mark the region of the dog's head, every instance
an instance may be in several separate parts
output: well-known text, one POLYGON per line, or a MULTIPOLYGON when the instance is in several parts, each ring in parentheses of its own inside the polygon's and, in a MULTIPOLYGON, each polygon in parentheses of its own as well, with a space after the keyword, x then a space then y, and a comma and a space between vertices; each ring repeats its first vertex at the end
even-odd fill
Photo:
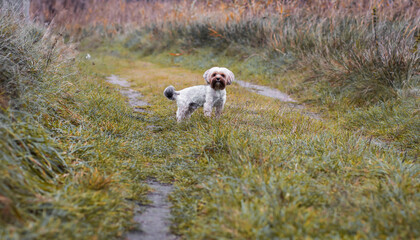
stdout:
POLYGON ((234 79, 234 75, 229 69, 221 67, 214 67, 209 69, 204 73, 203 77, 206 81, 208 85, 209 83, 211 87, 216 90, 221 90, 225 89, 226 86, 231 84, 234 79))

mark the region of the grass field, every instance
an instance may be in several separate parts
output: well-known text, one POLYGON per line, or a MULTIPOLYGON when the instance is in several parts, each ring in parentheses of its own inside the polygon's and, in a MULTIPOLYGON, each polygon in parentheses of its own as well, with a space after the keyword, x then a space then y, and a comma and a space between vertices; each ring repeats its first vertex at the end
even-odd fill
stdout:
POLYGON ((165 67, 138 60, 117 59, 109 55, 96 61, 96 71, 116 74, 130 81, 134 87, 145 95, 145 99, 151 104, 150 114, 142 114, 138 119, 151 127, 138 146, 139 150, 149 158, 158 177, 174 182, 176 190, 172 197, 175 231, 190 239, 267 239, 276 237, 319 238, 414 238, 419 234, 417 229, 419 200, 418 163, 409 159, 396 149, 379 147, 361 133, 344 130, 336 121, 325 119, 321 121, 308 117, 299 110, 288 107, 285 103, 252 93, 235 84, 228 88, 228 100, 223 117, 219 120, 204 118, 201 110, 196 112, 188 123, 176 124, 175 117, 176 105, 162 96, 162 89, 171 84, 178 89, 203 83, 202 73, 198 71, 191 72, 179 67, 165 67), (114 69, 108 70, 109 63, 114 63, 114 69))
POLYGON ((106 239, 123 238, 125 233, 134 228, 133 211, 136 204, 147 204, 147 178, 174 184, 175 190, 171 196, 173 232, 185 239, 333 239, 419 239, 420 206, 419 143, 420 129, 419 100, 418 3, 407 0, 393 3, 361 1, 355 5, 350 1, 337 1, 333 5, 302 2, 181 1, 175 6, 169 1, 147 2, 110 1, 106 4, 87 4, 82 12, 58 14, 48 29, 39 25, 22 23, 17 15, 0 13, 0 217, 0 239, 106 239), (164 88, 172 84, 177 89, 204 83, 202 72, 215 65, 226 66, 240 79, 276 88, 288 93, 307 108, 299 109, 277 100, 251 93, 235 83, 229 87, 224 114, 220 119, 205 118, 200 110, 194 113, 190 121, 179 124, 175 121, 176 104, 162 96, 164 88), (127 79, 149 104, 143 113, 134 112, 115 87, 104 80, 112 74, 127 79), (309 112, 317 113, 321 119, 311 118, 309 112), (84 58, 88 52, 93 59, 84 58))

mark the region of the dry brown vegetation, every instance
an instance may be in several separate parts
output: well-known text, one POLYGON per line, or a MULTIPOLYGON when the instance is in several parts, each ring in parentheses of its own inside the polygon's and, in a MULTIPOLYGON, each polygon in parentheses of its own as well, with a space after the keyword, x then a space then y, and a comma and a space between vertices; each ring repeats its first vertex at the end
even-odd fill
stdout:
MULTIPOLYGON (((377 9, 378 17, 390 21, 394 21, 400 18, 415 17, 418 13, 419 6, 418 1, 410 0, 393 1, 373 0, 346 0, 340 1, 318 0, 309 1, 303 0, 290 1, 286 0, 244 1, 225 1, 219 0, 193 1, 189 0, 169 1, 140 1, 106 0, 83 1, 79 0, 58 0, 54 1, 42 0, 34 0, 31 9, 32 15, 35 19, 48 22, 54 22, 57 26, 62 27, 73 33, 78 33, 87 27, 107 27, 110 33, 122 31, 128 26, 145 27, 151 24, 162 24, 166 22, 188 23, 205 18, 211 18, 222 24, 230 22, 238 22, 263 17, 278 17, 285 18, 291 16, 311 16, 315 18, 333 18, 339 16, 363 16, 371 13, 373 8, 377 9)), ((213 34, 220 36, 217 32, 213 34)))

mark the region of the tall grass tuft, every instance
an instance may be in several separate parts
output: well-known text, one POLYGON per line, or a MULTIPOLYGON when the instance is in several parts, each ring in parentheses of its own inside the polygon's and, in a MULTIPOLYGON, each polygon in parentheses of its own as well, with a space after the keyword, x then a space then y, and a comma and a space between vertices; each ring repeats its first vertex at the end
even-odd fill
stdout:
MULTIPOLYGON (((57 93, 57 86, 52 89, 54 79, 50 77, 58 72, 57 65, 47 68, 45 55, 49 42, 43 38, 45 30, 34 25, 22 27, 23 20, 12 12, 0 13, 0 59, 0 87, 2 91, 0 96, 3 100, 3 105, 0 114, 0 147, 1 159, 0 170, 1 174, 0 189, 1 203, 0 207, 4 214, 2 218, 2 224, 22 222, 34 216, 28 212, 37 212, 39 207, 33 201, 51 191, 58 182, 57 175, 66 173, 68 169, 66 161, 67 157, 62 154, 63 151, 51 136, 49 132, 36 118, 42 117, 40 109, 50 108, 48 95, 57 93)), ((48 114, 47 110, 44 114, 48 114)))
POLYGON ((93 238, 106 239, 121 236, 130 226, 133 205, 126 198, 141 199, 148 190, 137 181, 125 185, 126 178, 137 179, 141 161, 135 156, 136 162, 130 162, 132 157, 136 154, 134 149, 126 148, 126 141, 131 138, 127 133, 137 124, 129 114, 130 110, 121 99, 114 95, 90 75, 88 76, 87 68, 75 57, 77 53, 71 45, 64 43, 62 37, 48 29, 27 22, 12 12, 0 12, 0 181, 0 239, 80 239, 93 238), (127 160, 126 164, 115 164, 120 163, 127 160), (133 168, 126 168, 127 164, 133 168))

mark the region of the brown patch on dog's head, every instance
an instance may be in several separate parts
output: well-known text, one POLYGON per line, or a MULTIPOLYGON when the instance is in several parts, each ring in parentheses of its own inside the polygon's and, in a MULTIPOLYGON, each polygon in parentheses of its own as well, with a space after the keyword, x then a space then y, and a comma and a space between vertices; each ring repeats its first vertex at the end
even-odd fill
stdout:
POLYGON ((203 76, 207 83, 208 85, 209 83, 211 87, 216 90, 221 90, 225 89, 226 86, 231 84, 234 79, 234 76, 232 72, 226 68, 214 67, 205 72, 203 76))

